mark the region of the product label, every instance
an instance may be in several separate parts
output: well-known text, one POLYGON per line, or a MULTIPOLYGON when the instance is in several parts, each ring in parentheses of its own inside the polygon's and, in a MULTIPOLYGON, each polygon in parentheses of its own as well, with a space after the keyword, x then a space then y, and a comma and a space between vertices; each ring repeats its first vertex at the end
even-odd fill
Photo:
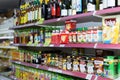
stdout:
POLYGON ((76 11, 78 12, 82 12, 82 0, 76 0, 76 4, 77 2, 76 7, 76 11))
POLYGON ((55 16, 56 14, 56 10, 54 6, 52 8, 52 15, 55 16))
POLYGON ((76 0, 72 0, 72 9, 76 9, 76 4, 77 4, 76 0))
POLYGON ((95 11, 95 5, 90 3, 88 3, 87 7, 87 11, 95 11))
POLYGON ((78 65, 79 64, 74 64, 73 67, 73 71, 78 71, 79 70, 78 65))
POLYGON ((68 9, 68 16, 72 15, 72 9, 68 9))
POLYGON ((82 41, 82 34, 79 32, 77 35, 77 41, 80 42, 82 41))
POLYGON ((108 1, 110 0, 103 0, 103 8, 107 8, 108 6, 108 1))
POLYGON ((93 67, 95 66, 89 66, 87 67, 88 69, 88 73, 94 73, 93 67))
POLYGON ((62 9, 61 12, 61 16, 67 16, 67 9, 62 9))
POLYGON ((108 0, 108 5, 107 3, 108 7, 114 7, 115 5, 115 1, 117 0, 108 0))
POLYGON ((82 72, 86 72, 86 68, 84 67, 87 65, 81 64, 80 65, 80 71, 82 72))
POLYGON ((72 69, 72 65, 71 67, 72 63, 67 63, 67 69, 70 70, 72 69))

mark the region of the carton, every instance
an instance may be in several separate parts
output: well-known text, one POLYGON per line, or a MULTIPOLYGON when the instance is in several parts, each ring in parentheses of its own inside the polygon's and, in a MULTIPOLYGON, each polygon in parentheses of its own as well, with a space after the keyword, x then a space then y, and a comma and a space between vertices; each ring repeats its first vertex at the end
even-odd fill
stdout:
POLYGON ((114 79, 118 77, 117 74, 118 76, 118 58, 114 56, 106 56, 108 57, 104 58, 104 76, 109 78, 114 79))
POLYGON ((103 17, 103 22, 102 20, 103 24, 103 43, 104 43, 111 44, 109 43, 114 44, 118 44, 119 43, 119 39, 120 27, 120 15, 115 15, 111 16, 107 16, 103 17))

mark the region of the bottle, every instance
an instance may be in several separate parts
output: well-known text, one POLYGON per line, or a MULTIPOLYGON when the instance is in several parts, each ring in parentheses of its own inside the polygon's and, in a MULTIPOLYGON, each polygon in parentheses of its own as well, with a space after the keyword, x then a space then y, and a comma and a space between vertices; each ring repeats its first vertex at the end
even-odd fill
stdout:
POLYGON ((57 4, 56 11, 56 17, 59 18, 61 14, 59 2, 61 1, 58 0, 57 1, 56 6, 57 4))
POLYGON ((52 17, 52 18, 56 18, 57 12, 56 14, 57 10, 57 4, 56 0, 53 0, 52 5, 52 15, 51 13, 52 17))
POLYGON ((96 0, 95 2, 96 6, 95 9, 98 10, 99 10, 99 5, 101 0, 96 0))
POLYGON ((103 9, 106 9, 108 6, 108 1, 110 0, 103 0, 103 9))
POLYGON ((76 13, 76 0, 72 0, 72 15, 75 15, 76 13))
POLYGON ((84 0, 76 0, 76 13, 79 14, 83 12, 83 8, 81 7, 83 7, 82 2, 84 0))
POLYGON ((61 10, 61 17, 63 17, 67 16, 67 10, 65 2, 65 0, 63 0, 62 3, 61 7, 62 5, 61 10))
POLYGON ((49 0, 47 3, 47 13, 48 11, 47 15, 47 19, 51 19, 53 17, 51 15, 52 11, 51 13, 52 9, 52 0, 49 0))
POLYGON ((45 4, 45 0, 43 0, 41 6, 41 17, 46 20, 47 18, 47 5, 45 4))
POLYGON ((117 6, 120 6, 120 1, 118 0, 117 1, 117 6))
POLYGON ((86 13, 87 12, 87 8, 88 0, 83 0, 82 3, 83 8, 82 6, 83 9, 83 13, 86 13))
POLYGON ((103 10, 103 0, 100 0, 99 6, 99 10, 103 10))
POLYGON ((88 12, 93 11, 95 11, 95 0, 88 0, 87 9, 88 12))
POLYGON ((107 4, 108 4, 107 8, 110 8, 118 6, 117 5, 117 0, 108 0, 107 4))
POLYGON ((72 7, 71 0, 67 0, 67 6, 68 12, 68 16, 72 15, 72 7))

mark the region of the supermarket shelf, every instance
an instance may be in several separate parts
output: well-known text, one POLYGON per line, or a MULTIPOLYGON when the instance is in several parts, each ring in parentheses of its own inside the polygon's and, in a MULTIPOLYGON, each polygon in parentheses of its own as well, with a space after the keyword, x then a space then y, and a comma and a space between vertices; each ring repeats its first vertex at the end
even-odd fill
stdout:
POLYGON ((41 45, 43 44, 36 46, 32 46, 31 44, 31 46, 24 44, 12 44, 13 46, 22 47, 32 47, 36 48, 34 47, 39 48, 39 47, 43 48, 47 47, 48 48, 49 47, 50 48, 54 47, 53 48, 57 47, 60 48, 88 48, 101 49, 120 49, 120 44, 110 44, 96 43, 82 43, 80 44, 51 44, 47 46, 41 45))
POLYGON ((0 46, 1 49, 17 49, 17 47, 11 46, 0 46))
POLYGON ((62 47, 60 48, 64 47, 68 48, 72 47, 77 48, 95 48, 93 47, 97 44, 92 43, 88 44, 90 43, 83 43, 81 44, 51 44, 47 46, 45 46, 41 44, 37 46, 32 46, 31 44, 31 46, 24 44, 12 44, 13 46, 22 47, 60 47, 58 48, 62 47))
POLYGON ((116 7, 114 8, 110 8, 102 10, 97 11, 96 14, 97 15, 105 15, 116 14, 120 13, 120 7, 116 7))
POLYGON ((93 22, 91 21, 96 22, 101 22, 102 20, 102 19, 97 17, 93 15, 95 13, 93 12, 87 12, 89 13, 85 13, 73 15, 65 17, 58 18, 54 19, 46 20, 43 22, 43 24, 48 25, 55 25, 53 26, 58 25, 64 25, 66 20, 70 20, 73 19, 77 21, 77 23, 90 22, 90 21, 93 22))
POLYGON ((41 25, 37 22, 38 23, 31 23, 23 25, 16 26, 9 28, 12 30, 20 29, 29 28, 35 28, 40 27, 44 27, 46 25, 41 25))
POLYGON ((13 36, 3 36, 5 37, 0 37, 0 40, 7 39, 13 39, 15 37, 13 36))
POLYGON ((96 47, 96 48, 103 49, 120 49, 120 44, 108 44, 98 43, 96 47))
POLYGON ((92 74, 88 74, 79 72, 69 71, 55 68, 49 67, 43 65, 33 64, 24 62, 16 61, 12 61, 12 63, 18 64, 26 66, 40 69, 49 71, 63 74, 76 77, 87 79, 92 80, 96 80, 94 79, 99 80, 111 80, 111 79, 98 76, 92 74))
POLYGON ((6 56, 0 55, 1 58, 8 58, 9 60, 10 56, 6 56))

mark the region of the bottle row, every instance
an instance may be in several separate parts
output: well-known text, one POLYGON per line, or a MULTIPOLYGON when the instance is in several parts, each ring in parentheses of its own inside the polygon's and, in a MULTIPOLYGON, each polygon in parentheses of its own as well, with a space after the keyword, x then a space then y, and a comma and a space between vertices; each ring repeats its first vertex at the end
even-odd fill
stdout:
POLYGON ((63 30, 59 28, 54 27, 53 29, 53 27, 47 28, 31 29, 32 30, 28 29, 30 30, 27 29, 23 31, 24 30, 20 31, 16 31, 16 33, 14 37, 14 43, 17 44, 15 43, 22 44, 33 44, 38 45, 47 43, 50 44, 61 44, 76 43, 87 43, 102 42, 102 28, 98 26, 94 27, 88 27, 90 28, 85 27, 81 28, 77 28, 77 29, 73 31, 63 30))
POLYGON ((108 8, 120 6, 120 4, 119 0, 109 0, 111 1, 107 0, 27 0, 29 1, 25 1, 21 4, 20 11, 17 11, 16 13, 15 24, 18 25, 34 22, 39 21, 41 18, 45 20, 49 19, 62 17, 78 14, 87 12, 91 11, 100 10, 98 9, 108 8))
POLYGON ((84 79, 73 77, 65 75, 55 73, 42 70, 40 70, 33 68, 23 66, 15 65, 14 63, 15 68, 14 66, 14 74, 17 79, 22 80, 84 80, 84 79))
POLYGON ((118 56, 113 56, 113 55, 114 54, 112 51, 107 51, 105 50, 101 52, 101 50, 96 51, 96 55, 95 57, 85 56, 81 56, 78 54, 84 54, 84 49, 73 49, 72 52, 73 54, 72 55, 65 53, 60 52, 62 53, 59 52, 61 51, 56 51, 52 52, 50 51, 46 51, 38 53, 33 52, 29 51, 20 51, 19 56, 20 56, 19 61, 31 63, 36 64, 44 65, 57 68, 60 69, 72 71, 76 71, 79 72, 92 74, 99 75, 105 77, 107 77, 113 79, 117 78, 120 74, 120 70, 119 65, 120 67, 120 60, 119 62, 120 57, 118 56), (107 55, 107 56, 103 57, 103 55, 106 55, 107 55), (112 55, 111 57, 108 55, 112 55), (100 54, 104 54, 102 55, 100 54))

